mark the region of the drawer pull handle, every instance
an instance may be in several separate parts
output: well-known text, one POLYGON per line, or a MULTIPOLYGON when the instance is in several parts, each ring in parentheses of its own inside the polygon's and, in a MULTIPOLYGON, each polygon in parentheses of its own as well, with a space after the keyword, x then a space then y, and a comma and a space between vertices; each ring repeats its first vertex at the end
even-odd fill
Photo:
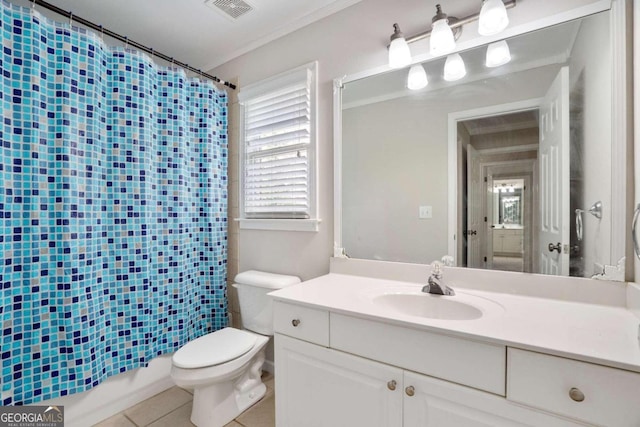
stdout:
POLYGON ((298 319, 293 319, 291 322, 293 326, 294 327, 300 326, 299 325, 301 321, 298 319))
POLYGON ((396 390, 396 388, 397 384, 395 380, 392 380, 387 383, 387 385, 388 389, 392 391, 396 390))
POLYGON ((577 401, 575 402, 580 402, 584 401, 585 397, 584 393, 577 388, 576 389, 575 387, 570 389, 569 394, 572 400, 577 401))
POLYGON ((405 392, 409 397, 414 396, 415 392, 415 388, 412 386, 408 386, 407 388, 406 386, 405 392))

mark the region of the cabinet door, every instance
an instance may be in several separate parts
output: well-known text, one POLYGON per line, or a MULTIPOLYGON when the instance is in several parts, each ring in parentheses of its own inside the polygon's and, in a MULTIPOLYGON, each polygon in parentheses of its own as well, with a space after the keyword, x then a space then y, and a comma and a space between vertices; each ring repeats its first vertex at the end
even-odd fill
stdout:
POLYGON ((493 230, 493 252, 502 252, 502 241, 503 243, 504 236, 501 231, 497 230, 493 230))
POLYGON ((530 426, 561 427, 581 426, 585 425, 539 411, 516 405, 499 396, 425 376, 405 371, 404 376, 404 427, 517 427, 530 426))
POLYGON ((503 252, 518 254, 522 253, 522 233, 515 230, 513 232, 505 236, 503 247, 503 252))
POLYGON ((275 357, 276 423, 277 427, 352 427, 357 426, 378 427, 402 427, 402 370, 281 335, 275 334, 275 357))

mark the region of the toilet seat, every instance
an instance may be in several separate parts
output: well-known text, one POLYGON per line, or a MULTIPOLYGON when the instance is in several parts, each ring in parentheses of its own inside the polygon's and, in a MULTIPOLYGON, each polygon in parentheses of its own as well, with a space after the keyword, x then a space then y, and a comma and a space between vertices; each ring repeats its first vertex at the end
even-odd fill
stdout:
POLYGON ((218 365, 240 357, 249 351, 255 346, 257 339, 256 335, 248 332, 228 327, 220 330, 200 337, 188 343, 177 351, 173 356, 172 360, 175 367, 186 369, 194 369, 218 365))

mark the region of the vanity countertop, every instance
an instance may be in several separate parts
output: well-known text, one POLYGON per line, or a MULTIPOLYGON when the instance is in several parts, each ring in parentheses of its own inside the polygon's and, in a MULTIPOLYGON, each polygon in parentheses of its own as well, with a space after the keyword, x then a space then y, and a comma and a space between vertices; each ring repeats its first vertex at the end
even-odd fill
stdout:
POLYGON ((270 293, 275 300, 325 309, 333 312, 465 338, 529 350, 640 372, 639 319, 630 311, 622 307, 582 303, 469 289, 459 285, 455 287, 456 296, 439 298, 471 297, 483 302, 480 307, 484 314, 481 318, 472 320, 441 320, 408 315, 387 310, 373 303, 372 296, 390 293, 407 292, 419 292, 424 284, 333 273, 270 293))

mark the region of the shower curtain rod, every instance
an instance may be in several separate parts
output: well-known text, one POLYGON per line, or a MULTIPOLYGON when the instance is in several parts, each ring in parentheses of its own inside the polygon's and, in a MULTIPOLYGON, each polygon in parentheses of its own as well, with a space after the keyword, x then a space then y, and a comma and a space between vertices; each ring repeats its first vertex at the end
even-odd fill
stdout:
POLYGON ((34 5, 38 5, 92 29, 98 31, 103 34, 118 40, 139 50, 145 52, 188 70, 197 73, 201 76, 209 79, 235 90, 236 85, 218 78, 188 65, 188 64, 175 60, 174 58, 156 51, 148 47, 119 34, 107 29, 102 26, 75 15, 43 0, 31 0, 34 5))

